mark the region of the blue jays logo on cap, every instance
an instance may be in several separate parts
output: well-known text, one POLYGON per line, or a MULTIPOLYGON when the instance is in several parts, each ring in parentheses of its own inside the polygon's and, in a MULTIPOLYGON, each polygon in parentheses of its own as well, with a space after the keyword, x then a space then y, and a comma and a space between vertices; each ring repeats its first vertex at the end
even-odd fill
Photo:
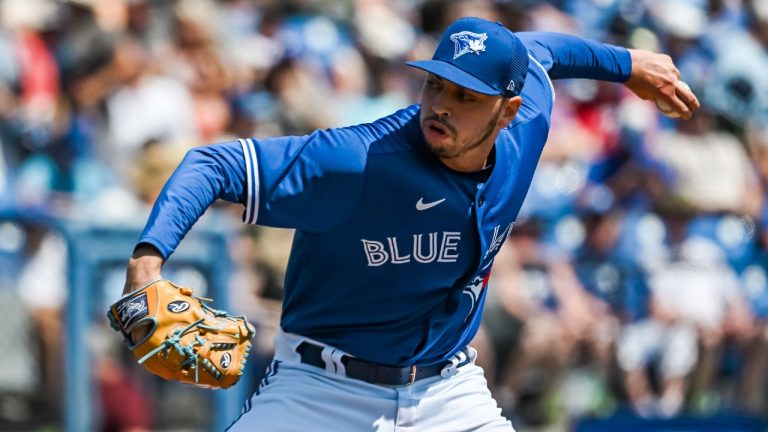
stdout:
POLYGON ((407 65, 429 72, 470 90, 483 94, 510 97, 520 95, 524 85, 528 67, 528 51, 520 39, 501 24, 474 17, 465 17, 456 21, 446 29, 437 46, 432 59, 412 61, 407 65))
POLYGON ((467 53, 473 53, 478 55, 486 49, 484 42, 488 37, 486 33, 479 34, 468 31, 461 31, 463 32, 455 33, 450 35, 450 40, 454 42, 455 46, 453 59, 456 59, 467 53))

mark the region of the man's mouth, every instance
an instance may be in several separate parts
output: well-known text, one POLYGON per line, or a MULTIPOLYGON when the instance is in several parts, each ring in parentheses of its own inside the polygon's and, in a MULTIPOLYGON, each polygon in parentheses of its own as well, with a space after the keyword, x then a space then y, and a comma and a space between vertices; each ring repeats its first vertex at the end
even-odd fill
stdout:
POLYGON ((437 138, 444 138, 450 135, 448 128, 439 122, 435 120, 427 120, 425 123, 425 128, 428 134, 433 136, 437 138))

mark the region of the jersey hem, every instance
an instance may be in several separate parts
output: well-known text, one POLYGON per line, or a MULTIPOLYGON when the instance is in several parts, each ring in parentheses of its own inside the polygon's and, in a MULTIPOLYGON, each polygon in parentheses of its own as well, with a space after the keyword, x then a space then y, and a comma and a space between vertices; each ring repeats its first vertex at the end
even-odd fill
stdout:
POLYGON ((166 247, 161 241, 153 237, 141 237, 134 247, 134 251, 140 244, 144 243, 148 244, 152 246, 159 251, 165 261, 166 260, 173 252, 175 248, 166 247))

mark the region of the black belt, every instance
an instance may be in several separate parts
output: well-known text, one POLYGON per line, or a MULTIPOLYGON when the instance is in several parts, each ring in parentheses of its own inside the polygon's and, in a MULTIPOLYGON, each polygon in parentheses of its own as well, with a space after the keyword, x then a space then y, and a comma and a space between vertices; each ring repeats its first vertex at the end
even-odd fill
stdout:
MULTIPOLYGON (((347 377, 364 381, 369 383, 383 385, 408 385, 420 380, 438 375, 451 362, 444 362, 431 365, 403 367, 395 367, 369 362, 345 355, 340 358, 345 367, 347 377)), ((322 358, 323 347, 306 342, 302 342, 296 349, 301 358, 301 362, 317 367, 325 369, 325 363, 322 358)), ((470 362, 467 348, 464 348, 465 360, 457 364, 456 367, 464 366, 470 362)))

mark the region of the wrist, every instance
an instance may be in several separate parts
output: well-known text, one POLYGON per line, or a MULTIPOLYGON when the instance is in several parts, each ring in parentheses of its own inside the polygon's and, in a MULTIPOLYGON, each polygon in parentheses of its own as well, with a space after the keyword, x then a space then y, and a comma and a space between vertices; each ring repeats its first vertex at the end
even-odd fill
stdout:
POLYGON ((629 55, 629 61, 630 67, 628 80, 634 78, 638 77, 642 71, 643 54, 644 53, 637 49, 628 48, 627 51, 629 55))
POLYGON ((124 294, 135 291, 145 286, 151 282, 162 278, 161 271, 164 259, 157 249, 150 245, 145 243, 139 245, 135 250, 127 265, 126 281, 124 289, 124 294))

